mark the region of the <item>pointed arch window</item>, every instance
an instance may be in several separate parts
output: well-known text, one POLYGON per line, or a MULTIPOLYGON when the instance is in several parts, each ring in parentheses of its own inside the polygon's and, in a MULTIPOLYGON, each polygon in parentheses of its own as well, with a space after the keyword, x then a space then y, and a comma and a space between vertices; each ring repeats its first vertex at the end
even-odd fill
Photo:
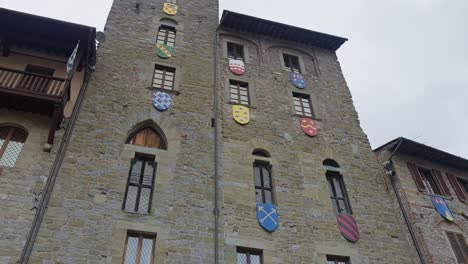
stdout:
POLYGON ((127 142, 129 144, 147 147, 152 148, 167 149, 167 146, 165 141, 161 134, 156 131, 156 130, 150 127, 144 127, 136 132, 131 136, 127 142))
POLYGON ((27 132, 19 128, 10 126, 0 127, 0 166, 9 167, 14 167, 23 147, 27 137, 27 132))

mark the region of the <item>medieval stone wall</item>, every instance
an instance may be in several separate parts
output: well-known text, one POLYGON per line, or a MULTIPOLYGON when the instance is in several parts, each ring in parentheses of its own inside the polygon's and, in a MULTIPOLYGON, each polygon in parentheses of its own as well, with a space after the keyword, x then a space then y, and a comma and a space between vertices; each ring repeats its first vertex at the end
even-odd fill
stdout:
POLYGON ((326 263, 326 255, 351 256, 351 263, 412 263, 415 256, 405 237, 405 231, 399 223, 396 208, 392 203, 367 138, 360 126, 350 93, 338 62, 335 52, 257 37, 242 33, 223 31, 221 35, 219 68, 222 97, 223 135, 223 185, 225 240, 225 263, 235 263, 237 247, 247 247, 263 250, 264 263, 326 263), (354 244, 346 241, 338 230, 325 174, 326 170, 322 164, 325 159, 332 159, 339 163, 349 197, 353 213, 360 230, 360 240, 354 244), (256 204, 252 164, 256 160, 265 160, 271 164, 275 200, 279 216, 279 228, 271 234, 263 230, 256 219, 256 204), (252 100, 250 124, 240 125, 233 120, 229 92, 229 79, 248 82, 252 100), (321 130, 314 138, 305 135, 299 124, 299 117, 295 115, 292 92, 310 95, 315 114, 315 120, 321 130), (226 42, 232 42, 244 45, 246 57, 246 74, 240 77, 230 73, 225 50, 226 42), (308 86, 303 91, 293 87, 281 58, 283 53, 298 56, 308 86), (271 158, 252 156, 252 151, 257 148, 263 149, 271 153, 271 158))

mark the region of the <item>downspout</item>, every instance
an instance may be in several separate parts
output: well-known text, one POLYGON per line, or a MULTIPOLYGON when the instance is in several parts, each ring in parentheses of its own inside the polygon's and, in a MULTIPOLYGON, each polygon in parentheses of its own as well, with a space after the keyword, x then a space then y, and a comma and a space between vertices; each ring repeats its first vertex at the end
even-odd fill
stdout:
POLYGON ((403 142, 403 138, 399 138, 399 140, 398 144, 390 156, 383 165, 384 165, 384 169, 387 171, 392 171, 389 175, 390 181, 402 214, 405 222, 407 226, 414 245, 421 263, 422 264, 426 264, 425 259, 424 261, 423 255, 417 240, 416 237, 414 230, 412 226, 405 208, 401 199, 401 197, 395 182, 396 178, 396 172, 392 169, 388 169, 388 165, 393 163, 392 160, 393 156, 396 154, 400 147, 403 142))
POLYGON ((30 229, 18 263, 21 264, 27 264, 31 255, 41 224, 46 213, 48 206, 55 184, 57 177, 62 165, 69 142, 71 138, 74 127, 83 102, 84 96, 86 92, 93 70, 90 65, 89 50, 95 46, 91 43, 94 42, 94 32, 91 28, 89 35, 89 39, 87 51, 85 55, 86 61, 86 70, 83 83, 79 94, 71 115, 68 126, 67 126, 50 171, 49 176, 42 192, 43 194, 40 201, 30 229))
POLYGON ((219 83, 218 68, 218 47, 219 41, 218 37, 219 29, 219 25, 215 31, 214 62, 214 89, 213 93, 214 97, 213 103, 214 133, 214 194, 214 255, 214 263, 217 264, 219 263, 219 215, 220 211, 219 206, 219 179, 218 181, 219 173, 219 163, 218 159, 219 151, 219 134, 221 122, 218 122, 219 114, 218 115, 219 109, 218 102, 219 104, 218 87, 219 83))

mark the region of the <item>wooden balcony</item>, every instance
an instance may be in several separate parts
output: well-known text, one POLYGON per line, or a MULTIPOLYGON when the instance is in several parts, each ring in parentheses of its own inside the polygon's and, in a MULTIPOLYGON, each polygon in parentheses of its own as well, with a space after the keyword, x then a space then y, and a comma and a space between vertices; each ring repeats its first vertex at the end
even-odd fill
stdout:
POLYGON ((48 143, 52 144, 54 139, 55 131, 59 126, 63 118, 63 114, 64 108, 70 97, 70 80, 43 75, 30 73, 18 70, 0 67, 0 107, 4 107, 22 111, 44 114, 52 116, 49 133, 48 143))

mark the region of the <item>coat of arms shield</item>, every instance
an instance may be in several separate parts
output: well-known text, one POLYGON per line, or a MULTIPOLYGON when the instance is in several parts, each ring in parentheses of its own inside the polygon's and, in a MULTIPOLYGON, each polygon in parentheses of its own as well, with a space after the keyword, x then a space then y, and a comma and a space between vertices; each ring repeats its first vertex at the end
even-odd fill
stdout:
POLYGON ((152 103, 155 108, 160 111, 164 111, 170 108, 171 104, 172 104, 172 100, 171 96, 167 93, 158 91, 158 92, 153 93, 152 98, 152 103))
POLYGON ((435 196, 432 196, 431 199, 434 206, 437 212, 445 219, 452 222, 454 221, 454 217, 446 202, 444 198, 439 197, 435 196))
POLYGON ((164 13, 166 13, 168 15, 176 15, 178 11, 178 7, 177 5, 172 3, 166 2, 165 4, 164 2, 163 9, 164 13))
POLYGON ((233 105, 232 108, 232 113, 234 120, 240 124, 244 125, 250 122, 250 110, 248 107, 241 105, 233 105))
POLYGON ((306 88, 307 85, 305 80, 303 76, 299 73, 291 72, 290 75, 290 79, 294 86, 300 89, 302 89, 306 88))
POLYGON ((277 208, 275 205, 271 204, 257 203, 257 218, 259 223, 263 228, 269 232, 272 232, 277 229, 278 225, 278 219, 277 208))
POLYGON ((157 43, 156 46, 156 54, 161 58, 166 59, 171 57, 173 53, 173 47, 168 46, 168 45, 157 43))
POLYGON ((300 125, 304 133, 312 137, 316 136, 318 133, 318 128, 317 126, 313 120, 309 118, 300 118, 300 125))
POLYGON ((355 220, 351 215, 346 214, 336 215, 337 218, 338 228, 343 237, 349 241, 353 243, 357 242, 359 239, 359 233, 357 224, 355 220))
POLYGON ((229 68, 231 72, 237 75, 243 75, 245 72, 245 66, 243 61, 242 60, 230 59, 229 60, 229 68))

